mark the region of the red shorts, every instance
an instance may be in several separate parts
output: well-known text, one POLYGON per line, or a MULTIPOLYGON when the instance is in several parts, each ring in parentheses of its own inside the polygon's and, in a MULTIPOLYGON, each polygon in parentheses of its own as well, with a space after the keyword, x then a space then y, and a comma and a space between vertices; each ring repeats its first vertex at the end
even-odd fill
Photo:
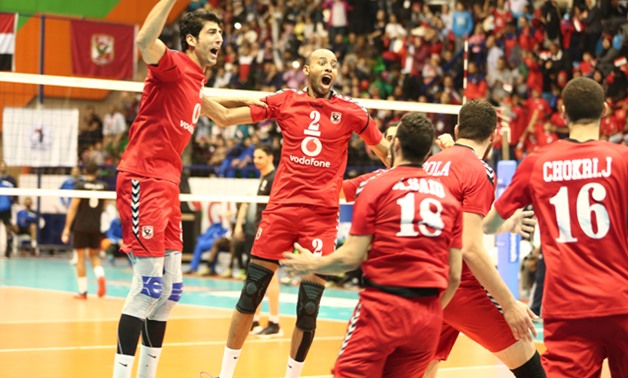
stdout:
POLYGON ((169 181, 138 176, 127 172, 120 171, 117 178, 116 189, 117 198, 116 203, 119 212, 122 225, 123 239, 121 250, 126 253, 133 252, 133 256, 144 257, 163 257, 166 250, 182 251, 181 215, 178 185, 169 181))
POLYGON ((372 288, 367 288, 360 295, 360 300, 348 325, 348 329, 333 371, 334 377, 421 377, 432 359, 437 343, 442 321, 442 312, 439 299, 435 296, 414 298, 410 299, 382 292, 372 288))
POLYGON ((251 252, 252 256, 258 257, 270 260, 281 260, 283 252, 289 252, 294 250, 293 244, 296 242, 316 254, 328 255, 335 250, 335 243, 338 231, 338 221, 339 213, 337 209, 321 210, 311 206, 287 206, 275 206, 271 209, 267 209, 263 212, 262 217, 251 252))
POLYGON ((501 351, 518 342, 514 337, 510 328, 496 305, 491 299, 483 287, 479 285, 460 286, 451 301, 443 311, 443 325, 437 351, 434 357, 435 360, 446 360, 450 353, 460 332, 464 334, 488 350, 493 353, 501 351))
POLYGON ((541 359, 544 368, 548 377, 556 378, 579 377, 599 377, 601 372, 603 360, 607 358, 612 377, 628 377, 628 314, 611 316, 580 319, 564 319, 558 320, 544 319, 544 343, 547 348, 541 359))

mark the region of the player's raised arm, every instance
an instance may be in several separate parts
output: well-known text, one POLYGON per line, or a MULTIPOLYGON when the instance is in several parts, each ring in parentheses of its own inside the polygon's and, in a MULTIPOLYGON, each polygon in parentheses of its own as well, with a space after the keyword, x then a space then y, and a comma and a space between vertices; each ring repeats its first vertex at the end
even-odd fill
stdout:
POLYGON ((377 155, 380 160, 384 163, 386 167, 390 167, 390 163, 388 158, 389 142, 384 138, 382 138, 380 142, 376 145, 370 146, 375 154, 377 155))
POLYGON ((141 53, 143 61, 147 64, 157 64, 167 50, 167 46, 158 38, 162 31, 169 13, 177 0, 160 0, 153 8, 148 15, 144 23, 138 33, 136 39, 136 43, 141 53))

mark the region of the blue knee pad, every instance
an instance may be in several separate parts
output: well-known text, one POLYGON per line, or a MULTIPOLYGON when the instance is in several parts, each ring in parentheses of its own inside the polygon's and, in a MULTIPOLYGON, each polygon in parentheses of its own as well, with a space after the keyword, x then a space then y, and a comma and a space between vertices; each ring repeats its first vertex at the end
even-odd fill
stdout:
POLYGON ((169 301, 178 302, 179 302, 183 292, 183 285, 182 281, 177 283, 173 283, 172 287, 172 291, 171 294, 168 299, 169 301))
POLYGON ((161 277, 142 276, 142 286, 141 293, 152 298, 157 299, 159 298, 162 292, 163 288, 163 278, 161 277))

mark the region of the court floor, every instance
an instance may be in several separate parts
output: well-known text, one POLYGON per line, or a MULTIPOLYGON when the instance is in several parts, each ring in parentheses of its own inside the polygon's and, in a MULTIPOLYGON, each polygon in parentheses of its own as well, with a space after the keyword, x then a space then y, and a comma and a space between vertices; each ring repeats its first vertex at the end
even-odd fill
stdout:
MULTIPOLYGON (((116 338, 116 327, 123 300, 130 286, 131 269, 123 263, 116 267, 105 265, 109 293, 103 299, 91 294, 86 302, 73 299, 75 284, 74 270, 66 258, 54 257, 0 259, 0 377, 111 377, 116 338)), ((185 289, 181 304, 176 307, 169 322, 158 377, 194 377, 209 378, 218 373, 231 313, 237 299, 241 285, 241 281, 186 277, 184 281, 185 289)), ((322 303, 316 337, 303 371, 303 377, 328 377, 345 332, 346 323, 357 301, 357 292, 344 290, 327 289, 322 303)), ((236 377, 267 378, 283 377, 294 320, 294 313, 297 291, 295 287, 281 286, 281 323, 285 336, 269 340, 249 337, 243 350, 236 372, 236 377)), ((512 376, 508 370, 489 353, 462 336, 458 341, 449 360, 442 364, 438 377, 499 378, 512 376)), ((90 270, 88 274, 90 292, 95 292, 96 281, 90 270)), ((538 346, 542 352, 543 346, 539 341, 538 346)))

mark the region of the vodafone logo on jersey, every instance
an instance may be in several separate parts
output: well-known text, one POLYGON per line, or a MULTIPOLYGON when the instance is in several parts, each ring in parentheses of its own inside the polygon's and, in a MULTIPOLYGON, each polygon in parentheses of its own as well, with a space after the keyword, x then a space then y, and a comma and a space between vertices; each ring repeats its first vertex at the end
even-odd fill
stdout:
POLYGON ((201 114, 202 107, 201 103, 203 96, 203 87, 205 83, 204 80, 200 82, 199 101, 195 105, 192 114, 192 121, 193 122, 189 123, 183 120, 180 120, 180 126, 191 134, 193 134, 195 126, 199 119, 201 114))
POLYGON ((305 156, 298 156, 290 155, 290 161, 303 165, 330 168, 331 162, 315 159, 322 151, 323 145, 320 139, 321 134, 319 121, 320 121, 320 111, 314 110, 309 114, 312 121, 308 127, 303 132, 306 137, 302 141, 301 146, 301 150, 305 156))

